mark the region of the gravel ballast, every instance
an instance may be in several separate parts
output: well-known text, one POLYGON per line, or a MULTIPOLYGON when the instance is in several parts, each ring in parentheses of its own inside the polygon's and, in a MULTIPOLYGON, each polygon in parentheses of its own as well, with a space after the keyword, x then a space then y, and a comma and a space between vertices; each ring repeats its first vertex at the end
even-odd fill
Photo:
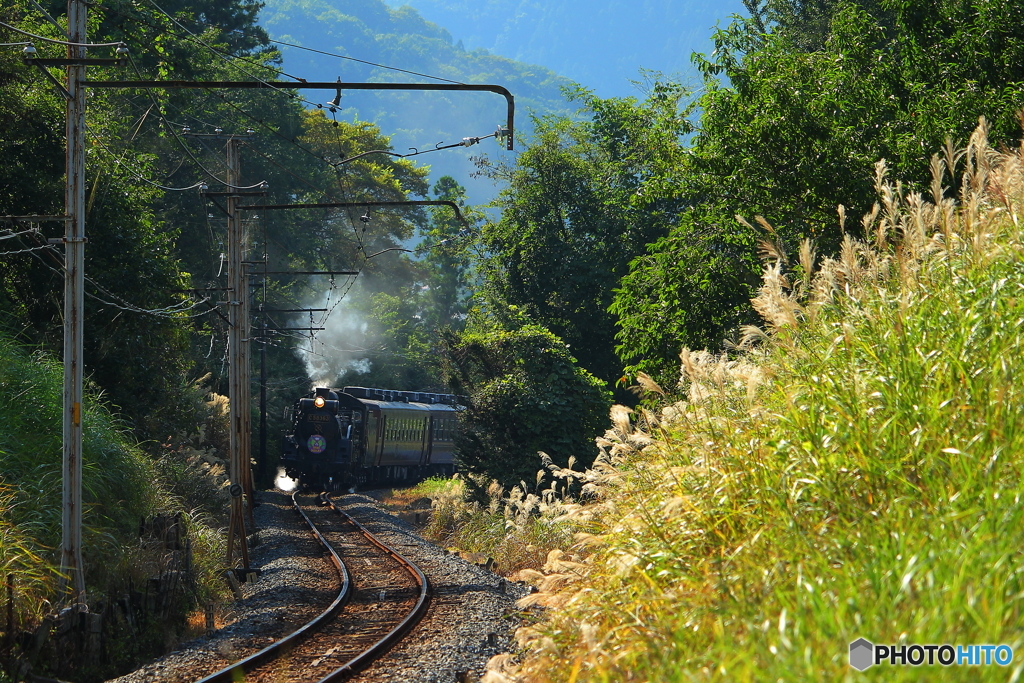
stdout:
MULTIPOLYGON (((426 614, 400 644, 353 680, 440 683, 478 680, 490 656, 513 650, 513 632, 520 623, 514 602, 530 591, 526 586, 505 579, 472 564, 419 537, 414 528, 380 508, 374 499, 361 493, 337 496, 336 503, 383 541, 418 565, 431 584, 431 602, 426 614)), ((261 504, 253 510, 262 543, 250 551, 250 563, 262 571, 258 582, 241 586, 243 598, 230 605, 231 622, 208 635, 181 645, 176 651, 111 683, 191 683, 256 651, 292 631, 327 607, 336 594, 338 583, 333 567, 291 506, 289 494, 277 491, 258 493, 261 504)))

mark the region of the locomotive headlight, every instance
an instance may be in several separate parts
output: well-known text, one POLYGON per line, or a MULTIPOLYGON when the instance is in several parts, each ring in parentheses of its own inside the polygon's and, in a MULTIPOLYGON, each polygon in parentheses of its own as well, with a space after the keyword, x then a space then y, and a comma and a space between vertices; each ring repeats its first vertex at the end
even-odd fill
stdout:
POLYGON ((314 400, 314 406, 318 409, 322 409, 325 405, 325 399, 321 396, 317 396, 314 400))

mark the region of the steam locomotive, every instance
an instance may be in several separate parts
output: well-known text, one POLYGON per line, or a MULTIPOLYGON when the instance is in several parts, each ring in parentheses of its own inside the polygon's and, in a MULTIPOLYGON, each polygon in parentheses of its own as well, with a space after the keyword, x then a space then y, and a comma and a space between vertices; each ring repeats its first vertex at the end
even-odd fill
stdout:
POLYGON ((412 482, 431 476, 452 474, 454 470, 453 441, 460 405, 456 395, 410 392, 351 386, 341 389, 317 388, 309 396, 298 399, 291 410, 291 433, 284 436, 281 464, 289 477, 297 479, 303 488, 328 491, 346 489, 368 484, 412 482))

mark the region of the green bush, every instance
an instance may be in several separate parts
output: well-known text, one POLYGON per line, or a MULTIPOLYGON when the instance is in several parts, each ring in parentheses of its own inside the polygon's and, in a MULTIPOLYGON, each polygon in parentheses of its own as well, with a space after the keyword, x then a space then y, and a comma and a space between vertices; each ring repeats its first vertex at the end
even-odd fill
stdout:
POLYGON ((603 383, 578 365, 565 344, 551 332, 536 324, 524 323, 511 329, 494 327, 480 331, 467 331, 460 336, 449 333, 443 340, 446 368, 446 383, 458 393, 467 395, 469 404, 461 417, 456 443, 458 461, 464 468, 497 480, 505 489, 517 485, 521 481, 533 482, 541 463, 537 454, 541 451, 548 453, 556 463, 565 465, 573 455, 580 463, 590 464, 595 454, 594 438, 602 432, 611 398, 603 383))

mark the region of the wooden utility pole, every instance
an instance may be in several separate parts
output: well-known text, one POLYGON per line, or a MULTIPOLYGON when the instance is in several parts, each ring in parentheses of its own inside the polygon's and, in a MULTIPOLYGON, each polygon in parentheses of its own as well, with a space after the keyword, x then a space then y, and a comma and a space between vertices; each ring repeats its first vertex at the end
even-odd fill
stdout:
POLYGON ((229 477, 232 483, 230 518, 227 548, 227 564, 229 570, 233 568, 235 541, 239 542, 243 567, 248 569, 249 563, 245 529, 243 493, 248 494, 251 509, 251 473, 249 473, 251 434, 249 427, 249 377, 248 352, 249 343, 248 296, 248 283, 243 264, 246 248, 242 212, 238 210, 240 198, 234 189, 241 186, 239 139, 231 137, 227 141, 227 182, 226 201, 228 218, 227 239, 228 316, 229 324, 228 346, 229 362, 229 477))
POLYGON ((66 130, 66 212, 70 219, 66 222, 65 245, 63 427, 63 458, 62 571, 66 588, 70 591, 73 604, 85 602, 85 587, 82 569, 81 525, 82 521, 82 414, 85 211, 85 89, 82 84, 86 78, 87 6, 83 0, 68 0, 68 25, 69 35, 67 77, 66 130))

